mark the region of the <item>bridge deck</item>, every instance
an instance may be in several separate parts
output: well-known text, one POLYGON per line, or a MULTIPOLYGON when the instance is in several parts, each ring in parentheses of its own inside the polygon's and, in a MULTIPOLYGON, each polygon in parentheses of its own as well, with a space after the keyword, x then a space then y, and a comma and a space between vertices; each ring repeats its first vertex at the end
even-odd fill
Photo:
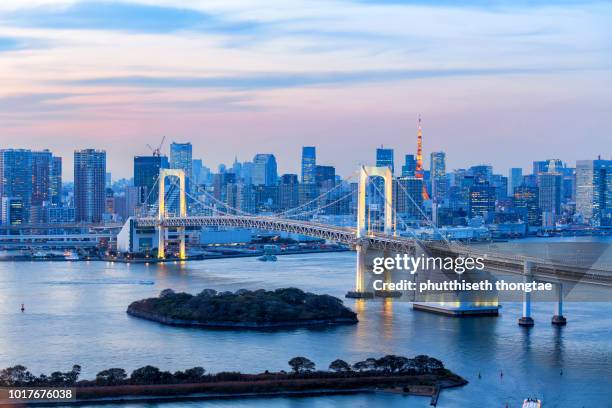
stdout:
POLYGON ((490 251, 459 244, 436 241, 419 241, 413 238, 392 236, 381 233, 371 234, 365 237, 358 237, 355 229, 312 222, 260 216, 203 216, 171 217, 160 220, 154 217, 136 218, 136 224, 145 227, 195 227, 214 226, 242 228, 293 233, 341 243, 353 246, 359 244, 365 245, 369 248, 399 253, 411 253, 418 246, 426 251, 448 256, 483 257, 486 269, 521 275, 524 275, 524 265, 527 260, 533 264, 532 273, 535 279, 569 281, 612 286, 612 271, 608 270, 562 264, 543 259, 490 251))

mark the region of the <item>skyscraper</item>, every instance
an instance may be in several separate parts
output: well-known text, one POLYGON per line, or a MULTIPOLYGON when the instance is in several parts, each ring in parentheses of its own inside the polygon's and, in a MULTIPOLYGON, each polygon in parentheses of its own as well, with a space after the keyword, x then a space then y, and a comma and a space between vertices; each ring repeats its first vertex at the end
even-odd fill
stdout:
POLYGON ((299 194, 299 189, 298 178, 296 174, 283 174, 280 179, 279 194, 279 208, 285 211, 294 208, 298 206, 299 194))
POLYGON ((316 148, 313 146, 304 146, 302 149, 302 158, 301 169, 302 183, 310 184, 315 183, 315 179, 316 157, 316 148))
POLYGON ((420 179, 415 176, 410 176, 408 177, 401 177, 394 181, 394 191, 395 207, 398 214, 407 220, 422 220, 421 208, 423 204, 423 179, 420 179))
POLYGON ((136 156, 134 159, 134 187, 146 188, 145 197, 148 197, 147 204, 152 205, 158 200, 159 181, 157 180, 159 176, 159 170, 163 168, 168 168, 169 166, 168 158, 165 156, 136 156))
POLYGON ((537 176, 539 173, 554 172, 559 172, 564 166, 563 162, 559 159, 546 159, 548 160, 536 161, 533 162, 533 174, 537 176))
POLYGON ((32 170, 32 153, 30 150, 18 149, 4 149, 0 151, 0 197, 20 198, 23 209, 23 221, 28 223, 31 204, 33 187, 32 184, 33 179, 32 170))
POLYGON ((252 180, 253 185, 263 185, 270 186, 275 185, 278 177, 277 174, 277 165, 275 157, 273 154, 256 154, 253 159, 252 180))
POLYGON ((470 217, 480 216, 487 217, 491 216, 495 210, 495 199, 496 201, 495 187, 485 184, 475 184, 469 188, 469 211, 470 217))
POLYGON ((193 180, 192 180, 195 185, 203 184, 203 163, 201 159, 194 159, 192 162, 192 174, 193 180))
POLYGON ((432 189, 432 197, 439 203, 445 199, 447 194, 447 183, 445 167, 445 152, 431 152, 430 173, 432 189))
POLYGON ((48 149, 43 151, 36 151, 32 152, 32 196, 31 205, 36 206, 41 206, 45 201, 49 201, 50 197, 51 184, 52 156, 51 152, 48 149))
POLYGON ((0 223, 4 225, 20 225, 24 223, 24 210, 23 203, 21 198, 11 197, 0 197, 0 223))
POLYGON ((376 167, 389 167, 393 175, 394 172, 394 150, 389 148, 383 148, 382 146, 376 150, 376 167))
POLYGON ((170 168, 177 169, 181 169, 185 171, 185 173, 187 188, 189 190, 190 183, 192 182, 193 172, 192 151, 192 147, 191 143, 179 143, 173 142, 170 146, 170 168))
POLYGON ((335 184, 335 167, 330 166, 316 165, 316 174, 315 179, 316 183, 319 188, 324 188, 328 189, 333 187, 335 184))
POLYGON ((514 207, 516 211, 525 222, 530 226, 541 226, 541 212, 539 206, 539 194, 538 187, 521 185, 514 188, 513 199, 514 207))
POLYGON ((576 172, 576 212, 582 215, 587 223, 596 226, 612 224, 612 160, 599 160, 581 160, 577 161, 576 172))
POLYGON ((75 221, 82 222, 99 223, 105 210, 105 187, 106 165, 106 152, 102 150, 86 149, 84 150, 78 150, 74 152, 74 190, 75 212, 75 221))
POLYGON ((62 190, 62 158, 53 156, 52 159, 51 171, 50 180, 50 199, 52 204, 57 205, 61 204, 62 190))
POLYGON ((562 176, 558 173, 544 172, 537 175, 538 179, 539 193, 539 206, 541 211, 551 214, 553 219, 561 214, 562 182, 562 176))
POLYGON ((413 177, 415 176, 416 166, 416 160, 414 155, 412 154, 406 154, 405 157, 405 163, 402 167, 402 172, 401 176, 404 177, 413 177))
POLYGON ((510 196, 513 196, 516 187, 520 186, 522 184, 523 180, 522 172, 522 168, 512 168, 509 170, 508 181, 508 193, 506 193, 510 196))
POLYGON ((474 177, 474 184, 490 184, 493 172, 491 165, 476 165, 469 168, 474 177))

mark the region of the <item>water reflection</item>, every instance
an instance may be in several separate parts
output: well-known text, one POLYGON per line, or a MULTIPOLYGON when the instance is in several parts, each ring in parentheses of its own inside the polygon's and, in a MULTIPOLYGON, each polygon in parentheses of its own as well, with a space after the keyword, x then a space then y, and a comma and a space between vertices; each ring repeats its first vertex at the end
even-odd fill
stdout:
MULTIPOLYGON (((410 356, 426 354, 438 357, 451 369, 465 376, 471 383, 465 388, 443 392, 439 407, 473 406, 473 396, 478 394, 480 406, 503 407, 506 401, 515 407, 526 396, 545 395, 546 406, 606 406, 611 390, 612 320, 609 304, 573 303, 568 308, 569 326, 554 329, 550 324, 551 305, 534 305, 535 328, 524 330, 516 324, 521 312, 520 303, 505 303, 499 317, 457 319, 413 310, 410 303, 396 299, 344 301, 358 313, 359 324, 268 332, 214 331, 169 327, 126 316, 125 309, 133 300, 154 296, 166 288, 195 293, 206 287, 224 290, 251 289, 293 286, 317 293, 327 293, 342 298, 354 280, 354 253, 280 257, 278 262, 264 263, 251 259, 214 260, 182 264, 132 264, 93 262, 39 264, 21 263, 0 263, 0 368, 21 363, 37 373, 68 369, 73 362, 81 364, 87 379, 109 366, 121 366, 129 371, 149 363, 173 371, 202 364, 209 372, 239 370, 248 372, 286 369, 288 359, 302 354, 324 368, 337 357, 352 362, 389 353, 410 356), (26 314, 19 311, 19 303, 26 303, 26 314), (153 280, 155 285, 142 285, 137 282, 153 280)), ((428 406, 428 400, 374 394, 370 396, 326 397, 311 399, 268 399, 209 404, 221 406, 264 406, 268 408, 286 406, 428 406)))

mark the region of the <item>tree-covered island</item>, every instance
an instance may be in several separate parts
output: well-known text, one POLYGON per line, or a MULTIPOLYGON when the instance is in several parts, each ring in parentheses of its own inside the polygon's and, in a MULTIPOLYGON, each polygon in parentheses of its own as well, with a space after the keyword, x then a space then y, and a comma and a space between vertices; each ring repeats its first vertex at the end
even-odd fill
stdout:
POLYGON ((199 294, 177 293, 169 289, 163 290, 158 297, 139 300, 130 304, 126 312, 131 315, 169 325, 219 328, 245 328, 249 329, 290 327, 329 324, 354 324, 358 321, 355 313, 343 305, 341 300, 333 296, 308 293, 296 288, 283 288, 270 291, 262 289, 252 291, 243 289, 232 292, 220 292, 210 289, 202 290, 199 294))

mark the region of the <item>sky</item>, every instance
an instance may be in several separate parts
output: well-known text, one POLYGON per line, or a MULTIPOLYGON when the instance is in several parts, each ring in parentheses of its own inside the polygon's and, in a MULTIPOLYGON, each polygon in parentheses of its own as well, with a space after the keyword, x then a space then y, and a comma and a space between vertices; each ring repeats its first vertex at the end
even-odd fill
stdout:
POLYGON ((214 170, 221 163, 252 159, 255 153, 275 153, 281 172, 299 173, 301 145, 316 145, 319 164, 336 165, 338 174, 350 175, 362 164, 374 164, 376 146, 394 147, 397 169, 406 153, 415 153, 417 117, 423 118, 425 168, 431 151, 446 151, 448 170, 484 163, 493 164, 495 172, 507 174, 509 167, 531 168, 531 161, 558 157, 572 165, 579 159, 611 158, 612 148, 612 3, 603 1, 555 0, 472 0, 462 1, 388 0, 134 0, 116 1, 4 0, 0 2, 0 148, 48 148, 64 159, 64 178, 71 180, 74 149, 94 148, 107 150, 107 168, 115 178, 132 176, 133 156, 150 154, 147 144, 156 147, 165 135, 167 141, 162 150, 168 153, 170 141, 193 142, 194 155, 214 170))

